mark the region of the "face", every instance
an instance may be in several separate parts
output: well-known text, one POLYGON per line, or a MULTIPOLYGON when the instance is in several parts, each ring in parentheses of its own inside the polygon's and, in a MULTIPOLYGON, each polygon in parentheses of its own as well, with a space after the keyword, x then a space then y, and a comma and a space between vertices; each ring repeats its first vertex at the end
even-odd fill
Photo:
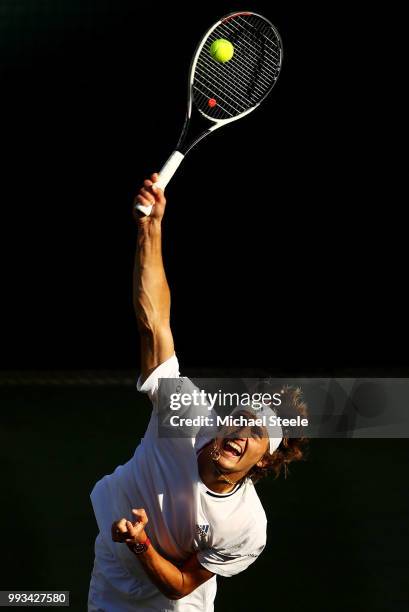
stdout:
MULTIPOLYGON (((262 466, 262 458, 269 447, 269 440, 265 427, 247 426, 245 427, 226 427, 220 432, 220 436, 215 440, 220 453, 220 457, 217 462, 218 466, 224 471, 231 473, 241 472, 246 473, 255 465, 262 466)), ((248 418, 254 418, 254 415, 239 411, 234 416, 242 414, 248 418)))

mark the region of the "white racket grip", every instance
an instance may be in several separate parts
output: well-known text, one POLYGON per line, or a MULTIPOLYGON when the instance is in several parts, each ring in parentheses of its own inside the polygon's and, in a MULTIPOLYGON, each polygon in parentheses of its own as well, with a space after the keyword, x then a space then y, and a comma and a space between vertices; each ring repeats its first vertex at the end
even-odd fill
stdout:
MULTIPOLYGON (((155 184, 155 185, 165 191, 165 188, 172 178, 183 159, 184 155, 180 152, 176 150, 171 155, 162 168, 159 173, 159 180, 155 184)), ((153 207, 152 205, 148 206, 144 206, 137 202, 135 208, 146 216, 150 215, 153 207)))
POLYGON ((167 185, 170 181, 173 176, 184 158, 184 155, 180 152, 176 150, 171 155, 162 168, 159 173, 159 179, 156 184, 160 189, 164 190, 167 185))

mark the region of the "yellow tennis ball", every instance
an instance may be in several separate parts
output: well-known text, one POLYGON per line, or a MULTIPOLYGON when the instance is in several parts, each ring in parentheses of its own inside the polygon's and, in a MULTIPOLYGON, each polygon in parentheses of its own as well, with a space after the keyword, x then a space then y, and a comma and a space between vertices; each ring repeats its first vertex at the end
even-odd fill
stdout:
POLYGON ((233 57, 234 51, 234 47, 231 42, 225 39, 216 39, 210 47, 210 53, 213 58, 214 59, 219 62, 222 63, 228 62, 233 57))

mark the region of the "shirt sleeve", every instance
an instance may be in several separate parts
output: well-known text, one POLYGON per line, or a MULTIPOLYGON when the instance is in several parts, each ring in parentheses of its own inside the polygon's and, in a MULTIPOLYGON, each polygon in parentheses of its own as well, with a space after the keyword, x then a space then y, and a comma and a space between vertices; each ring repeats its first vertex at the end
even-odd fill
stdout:
POLYGON ((202 566, 210 571, 223 577, 231 577, 247 569, 258 557, 262 552, 265 547, 265 542, 254 546, 233 552, 211 549, 200 550, 197 554, 197 559, 202 566))
POLYGON ((178 359, 175 354, 158 366, 147 378, 143 383, 140 375, 137 384, 138 391, 146 393, 152 402, 153 409, 151 419, 144 438, 151 436, 172 439, 186 438, 197 450, 217 433, 215 414, 210 408, 206 400, 201 397, 199 388, 188 378, 180 376, 178 359), (176 393, 192 400, 176 408, 170 406, 170 397, 176 393), (185 419, 192 419, 192 424, 180 426, 172 424, 171 417, 176 415, 185 419), (204 427, 201 418, 210 420, 204 427))
POLYGON ((240 520, 234 521, 234 516, 229 517, 230 533, 226 529, 224 522, 220 533, 216 528, 212 538, 212 544, 207 548, 200 549, 197 553, 197 559, 202 566, 212 572, 224 577, 231 577, 247 569, 259 556, 265 548, 267 536, 267 521, 265 513, 258 499, 256 499, 261 508, 253 510, 243 501, 240 505, 240 520))
POLYGON ((174 355, 161 364, 148 376, 143 383, 140 375, 137 384, 137 390, 143 393, 146 393, 153 403, 156 401, 159 385, 159 378, 177 378, 180 376, 178 360, 175 353, 174 355))

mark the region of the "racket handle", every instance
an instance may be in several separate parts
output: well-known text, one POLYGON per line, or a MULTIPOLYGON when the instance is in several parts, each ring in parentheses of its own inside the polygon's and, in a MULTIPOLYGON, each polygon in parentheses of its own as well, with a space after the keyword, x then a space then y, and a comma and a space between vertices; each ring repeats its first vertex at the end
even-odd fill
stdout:
POLYGON ((184 158, 183 154, 176 150, 171 155, 159 172, 159 179, 156 184, 160 188, 161 188, 163 191, 175 173, 180 164, 184 158))
MULTIPOLYGON (((184 155, 176 150, 172 154, 166 162, 162 168, 159 173, 159 180, 155 184, 155 185, 165 191, 165 188, 172 178, 183 159, 184 155)), ((152 205, 148 206, 144 206, 138 203, 135 204, 135 209, 141 212, 146 216, 150 216, 152 209, 152 205)))

